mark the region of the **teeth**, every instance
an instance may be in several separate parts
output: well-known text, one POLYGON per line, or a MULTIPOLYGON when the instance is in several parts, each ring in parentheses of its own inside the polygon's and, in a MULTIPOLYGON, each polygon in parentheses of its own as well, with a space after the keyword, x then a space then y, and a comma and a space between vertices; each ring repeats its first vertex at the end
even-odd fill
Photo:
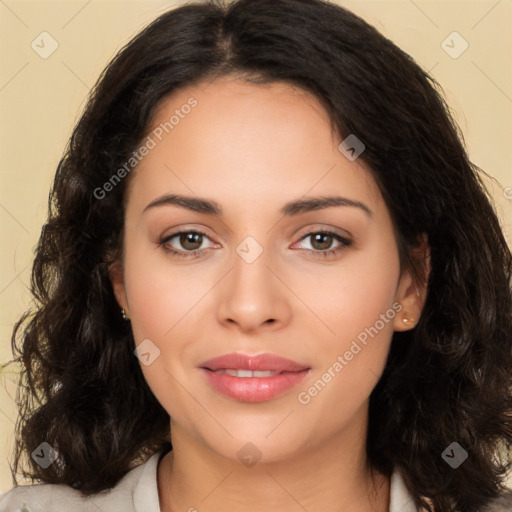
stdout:
POLYGON ((282 372, 274 371, 255 371, 247 370, 225 369, 214 370, 217 373, 227 374, 232 376, 244 378, 257 377, 271 377, 279 374, 282 372))

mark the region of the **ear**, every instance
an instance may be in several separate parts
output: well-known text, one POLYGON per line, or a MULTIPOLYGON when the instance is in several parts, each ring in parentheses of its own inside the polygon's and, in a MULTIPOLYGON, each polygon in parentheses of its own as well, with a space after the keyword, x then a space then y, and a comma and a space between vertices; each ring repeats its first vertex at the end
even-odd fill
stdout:
POLYGON ((109 270, 109 276, 113 289, 114 294, 119 305, 121 309, 125 311, 126 314, 129 318, 129 311, 123 273, 122 264, 119 260, 110 265, 109 270))
POLYGON ((428 279, 431 271, 430 258, 430 247, 428 241, 427 234, 422 234, 418 245, 410 250, 411 258, 422 266, 420 270, 421 278, 421 282, 417 282, 410 270, 404 270, 401 275, 397 289, 396 298, 396 302, 400 303, 402 307, 399 313, 395 316, 394 323, 394 327, 395 331, 405 331, 414 328, 418 322, 426 300, 428 289, 428 279))

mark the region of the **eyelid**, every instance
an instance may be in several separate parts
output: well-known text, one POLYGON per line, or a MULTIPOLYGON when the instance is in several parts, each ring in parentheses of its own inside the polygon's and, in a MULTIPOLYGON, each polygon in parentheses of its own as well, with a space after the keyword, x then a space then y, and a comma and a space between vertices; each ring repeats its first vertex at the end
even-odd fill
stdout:
POLYGON ((305 249, 298 248, 298 250, 304 250, 314 254, 318 254, 335 253, 340 252, 344 249, 349 247, 353 245, 353 241, 352 237, 343 236, 338 233, 334 231, 323 229, 313 229, 315 230, 309 231, 300 237, 298 241, 293 243, 292 247, 313 236, 317 234, 322 234, 330 236, 339 243, 333 248, 323 250, 319 250, 305 249))
POLYGON ((309 224, 308 226, 302 229, 298 230, 299 234, 295 235, 302 239, 306 236, 320 232, 327 233, 338 236, 338 237, 353 241, 355 237, 348 231, 331 225, 325 224, 309 224))
MULTIPOLYGON (((309 226, 305 228, 303 233, 299 235, 294 235, 299 237, 297 241, 294 244, 310 235, 315 234, 320 232, 335 235, 348 240, 353 240, 353 236, 345 230, 341 233, 339 229, 331 226, 319 225, 315 226, 309 226)), ((160 243, 164 243, 168 240, 180 234, 187 233, 196 233, 204 236, 213 242, 212 238, 208 233, 204 231, 204 227, 199 228, 191 227, 187 227, 183 228, 179 228, 177 231, 173 231, 169 234, 158 237, 160 243)))
MULTIPOLYGON (((330 228, 325 228, 319 227, 309 227, 307 231, 301 235, 297 241, 292 244, 292 248, 306 239, 314 235, 319 234, 329 235, 338 241, 338 245, 333 248, 321 250, 307 249, 298 248, 298 250, 307 251, 309 257, 317 258, 322 257, 326 258, 332 255, 337 256, 353 245, 353 237, 350 235, 346 236, 339 233, 334 229, 330 228)), ((189 251, 181 249, 176 249, 171 246, 167 246, 170 240, 182 234, 188 234, 192 233, 200 235, 218 246, 219 244, 214 241, 209 235, 200 229, 194 228, 183 228, 159 239, 158 245, 165 251, 179 258, 185 258, 190 260, 194 260, 201 257, 206 253, 210 252, 211 247, 189 251)))
MULTIPOLYGON (((188 228, 184 229, 180 229, 167 235, 161 237, 158 243, 161 245, 167 244, 170 240, 175 238, 182 234, 189 234, 191 233, 200 235, 205 238, 211 241, 215 245, 221 245, 211 239, 213 238, 203 231, 199 229, 193 228, 188 228)), ((182 251, 189 253, 193 253, 196 251, 182 251)), ((197 249, 198 252, 205 250, 206 249, 197 249)))
POLYGON ((158 236, 158 240, 161 241, 167 240, 177 235, 184 233, 195 233, 200 234, 209 239, 213 241, 213 236, 209 234, 210 230, 206 227, 201 225, 200 227, 189 226, 181 227, 181 224, 179 227, 175 226, 165 230, 163 235, 158 236))

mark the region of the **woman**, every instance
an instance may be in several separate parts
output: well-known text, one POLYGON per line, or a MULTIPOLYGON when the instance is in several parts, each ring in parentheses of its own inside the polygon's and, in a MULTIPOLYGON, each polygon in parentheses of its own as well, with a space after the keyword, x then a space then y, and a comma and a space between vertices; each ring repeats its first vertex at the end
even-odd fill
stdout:
POLYGON ((471 164, 434 81, 404 53, 358 17, 338 6, 318 0, 241 0, 228 5, 216 3, 191 4, 165 13, 139 34, 112 60, 95 88, 56 172, 48 222, 43 228, 33 270, 33 292, 39 307, 17 323, 13 339, 24 367, 15 468, 43 485, 18 486, 0 498, 0 510, 209 511, 337 510, 367 512, 512 510, 512 499, 504 487, 512 438, 511 255, 476 168, 471 164))

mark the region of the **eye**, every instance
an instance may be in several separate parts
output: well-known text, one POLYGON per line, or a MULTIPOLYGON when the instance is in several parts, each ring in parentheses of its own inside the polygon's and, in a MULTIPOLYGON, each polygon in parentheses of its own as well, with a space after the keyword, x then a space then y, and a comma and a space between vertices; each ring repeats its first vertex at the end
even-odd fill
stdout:
POLYGON ((159 243, 165 250, 178 256, 187 257, 195 257, 206 248, 202 244, 210 238, 203 232, 192 230, 188 231, 180 231, 172 234, 162 239, 159 243), (180 246, 182 247, 176 247, 176 245, 180 246))
MULTIPOLYGON (((197 257, 208 248, 203 245, 206 240, 210 240, 206 234, 200 231, 193 230, 176 232, 162 239, 159 244, 166 251, 180 257, 197 257)), ((310 247, 297 247, 321 255, 325 257, 338 254, 346 248, 352 245, 352 241, 333 232, 327 231, 317 231, 308 233, 301 238, 295 245, 301 244, 306 240, 311 239, 310 247), (336 241, 338 245, 332 246, 336 241)))
POLYGON ((333 232, 327 231, 317 231, 308 233, 300 239, 299 244, 306 240, 310 239, 310 248, 306 247, 298 247, 301 249, 311 250, 324 256, 334 255, 342 251, 346 248, 352 245, 352 241, 333 232), (333 242, 339 242, 334 248, 332 246, 333 242))

